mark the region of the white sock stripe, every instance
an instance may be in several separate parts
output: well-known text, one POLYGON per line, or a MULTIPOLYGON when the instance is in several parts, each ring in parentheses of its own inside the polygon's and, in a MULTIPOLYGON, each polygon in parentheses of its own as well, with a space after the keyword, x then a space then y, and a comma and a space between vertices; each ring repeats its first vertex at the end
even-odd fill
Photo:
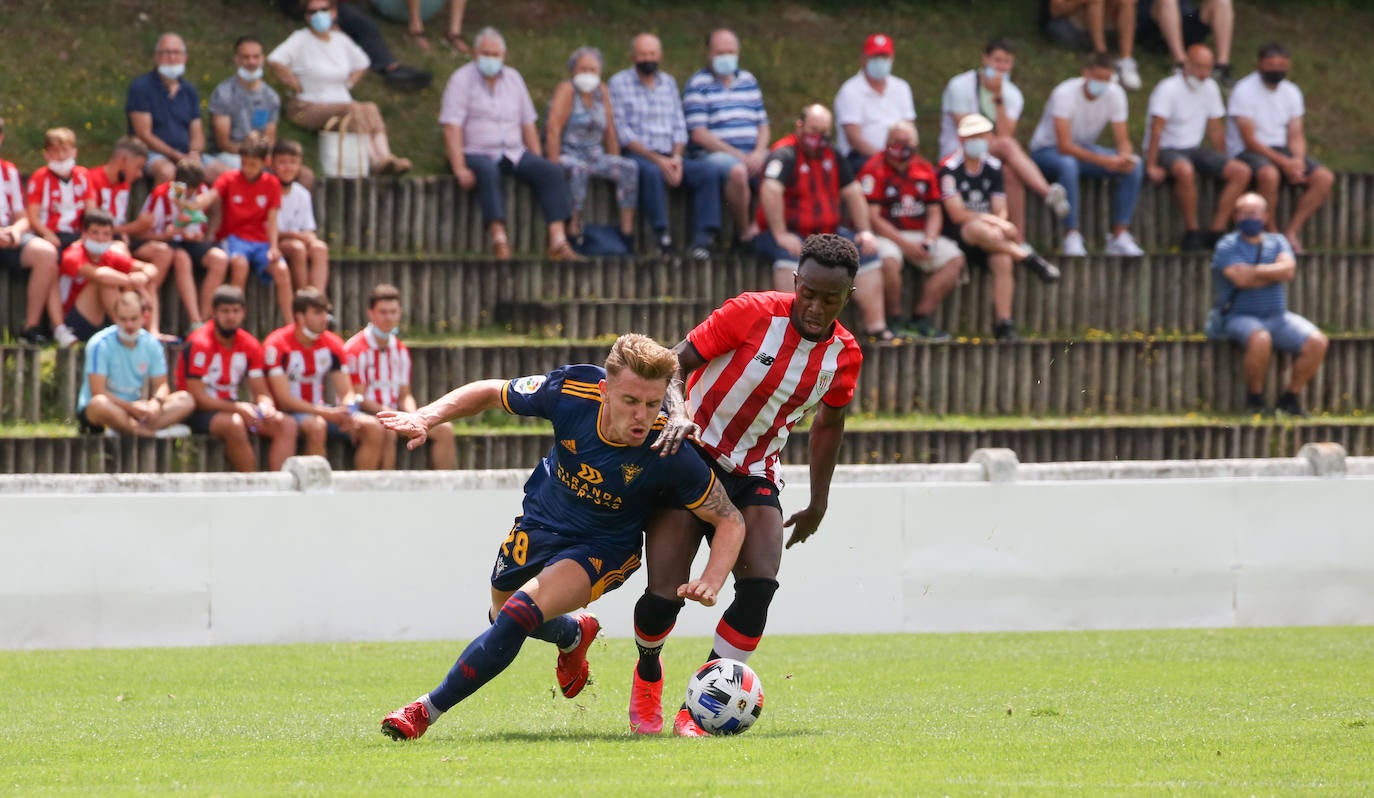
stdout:
POLYGON ((753 652, 737 648, 728 643, 723 637, 717 634, 714 639, 714 651, 722 657, 733 659, 746 663, 748 659, 753 652))

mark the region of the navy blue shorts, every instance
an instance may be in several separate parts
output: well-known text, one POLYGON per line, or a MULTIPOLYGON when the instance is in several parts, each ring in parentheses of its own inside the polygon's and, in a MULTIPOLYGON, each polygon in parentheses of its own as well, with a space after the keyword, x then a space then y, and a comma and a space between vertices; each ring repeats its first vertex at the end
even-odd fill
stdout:
POLYGON ((571 560, 583 568, 591 582, 590 602, 619 587, 641 565, 640 546, 631 549, 604 542, 580 540, 540 527, 525 525, 521 516, 499 548, 490 582, 497 591, 510 592, 518 589, 550 565, 563 560, 571 560))

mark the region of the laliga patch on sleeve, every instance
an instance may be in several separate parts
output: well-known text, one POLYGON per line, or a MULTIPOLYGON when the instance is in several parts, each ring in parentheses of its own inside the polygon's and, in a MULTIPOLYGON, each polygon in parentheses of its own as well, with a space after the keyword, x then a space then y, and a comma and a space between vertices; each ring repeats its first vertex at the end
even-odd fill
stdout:
POLYGON ((866 174, 862 176, 860 183, 863 194, 868 195, 872 193, 874 188, 875 183, 873 175, 870 174, 866 174))
POLYGON ((193 359, 193 365, 199 368, 204 366, 206 362, 206 353, 202 351, 195 352, 193 359))
POLYGON ((768 161, 765 171, 765 177, 772 179, 778 179, 782 172, 783 166, 782 161, 774 159, 768 161))
POLYGON ((526 395, 531 395, 537 392, 546 380, 546 375, 533 375, 516 379, 511 382, 511 387, 515 392, 526 395))

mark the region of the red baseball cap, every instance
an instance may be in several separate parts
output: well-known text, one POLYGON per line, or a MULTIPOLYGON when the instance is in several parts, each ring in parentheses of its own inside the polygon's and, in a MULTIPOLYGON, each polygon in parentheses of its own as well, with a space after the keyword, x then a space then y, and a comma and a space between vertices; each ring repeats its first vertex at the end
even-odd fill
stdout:
POLYGON ((890 37, 881 33, 877 33, 869 36, 865 41, 863 48, 863 54, 866 57, 883 56, 894 56, 894 46, 890 37))

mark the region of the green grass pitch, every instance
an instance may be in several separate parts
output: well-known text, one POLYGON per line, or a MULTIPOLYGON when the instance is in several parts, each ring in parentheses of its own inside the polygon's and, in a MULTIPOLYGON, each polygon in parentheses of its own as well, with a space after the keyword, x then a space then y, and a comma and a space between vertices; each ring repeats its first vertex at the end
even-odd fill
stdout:
MULTIPOLYGON (((460 642, 221 647, 186 649, 0 652, 0 795, 586 795, 684 796, 705 795, 1374 795, 1374 628, 1305 628, 1073 633, 771 637, 751 662, 764 682, 766 705, 759 723, 744 736, 698 740, 635 737, 627 732, 626 705, 634 645, 626 639, 598 641, 591 652, 594 682, 575 701, 561 699, 554 684, 552 647, 530 640, 513 667, 445 717, 417 742, 397 744, 378 733, 380 717, 436 684, 461 648, 460 642)), ((710 641, 684 638, 669 642, 667 698, 674 702, 710 641)))

